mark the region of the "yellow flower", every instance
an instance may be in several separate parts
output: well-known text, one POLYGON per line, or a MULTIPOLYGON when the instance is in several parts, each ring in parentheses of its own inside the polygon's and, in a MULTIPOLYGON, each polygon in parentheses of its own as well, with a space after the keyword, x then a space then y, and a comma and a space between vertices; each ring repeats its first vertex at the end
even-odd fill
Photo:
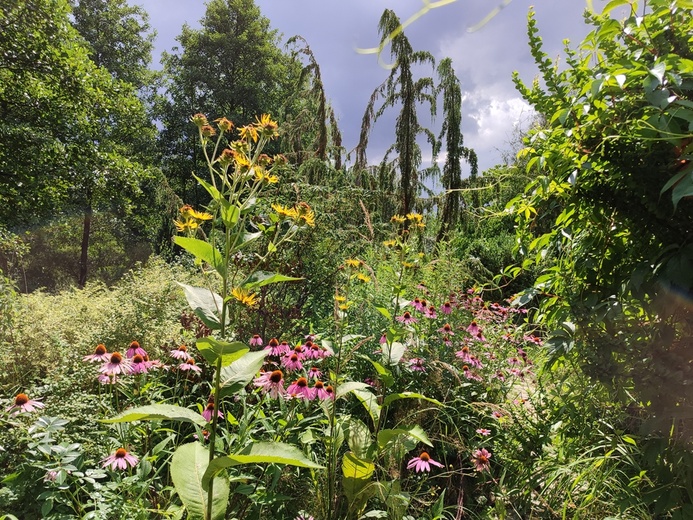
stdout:
POLYGON ((386 240, 388 241, 384 241, 383 244, 386 247, 393 247, 396 245, 396 241, 394 240, 386 240))
POLYGON ((313 211, 308 204, 304 202, 300 202, 295 208, 296 214, 296 221, 299 225, 301 224, 305 224, 312 227, 315 225, 315 216, 313 211))
POLYGON ((406 217, 410 220, 419 223, 417 222, 422 222, 423 218, 424 217, 420 214, 414 213, 408 213, 406 217))
POLYGON ((232 130, 234 126, 233 122, 228 119, 224 117, 223 118, 219 118, 214 121, 217 123, 219 129, 224 132, 227 132, 232 130))
POLYGON ((356 278, 365 283, 369 283, 371 280, 372 279, 368 276, 362 273, 358 273, 356 276, 356 278))
POLYGON ((407 268, 411 268, 416 264, 408 262, 403 262, 403 267, 407 268))
POLYGON ((279 204, 272 204, 272 207, 274 210, 280 217, 294 219, 297 217, 296 208, 289 208, 279 204))
POLYGON ((195 219, 205 221, 213 219, 213 217, 211 214, 204 212, 200 212, 196 211, 193 209, 191 209, 190 214, 191 217, 195 219))
POLYGON ((194 114, 191 118, 191 121, 199 128, 204 127, 202 126, 208 125, 208 121, 206 116, 205 115, 201 113, 196 113, 198 114, 194 114))
POLYGON ((211 137, 215 135, 216 135, 216 131, 212 126, 208 125, 205 125, 200 128, 203 137, 211 137))
POLYGON ((261 182, 265 184, 273 184, 278 182, 278 177, 274 175, 270 174, 263 169, 258 167, 254 168, 255 177, 256 181, 261 182))
POLYGON ((256 115, 256 120, 255 127, 259 130, 261 135, 265 138, 270 139, 277 136, 278 134, 277 130, 278 126, 276 122, 272 120, 269 114, 263 114, 259 119, 256 115))
POLYGON ((258 138, 258 132, 255 126, 247 125, 239 129, 239 133, 242 139, 249 140, 247 139, 252 139, 253 142, 256 142, 258 138))
POLYGON ((335 295, 334 298, 337 302, 341 303, 346 301, 346 297, 345 297, 341 295, 335 295))
POLYGON ((240 302, 245 305, 249 307, 255 307, 257 304, 257 295, 248 291, 248 290, 241 288, 234 288, 232 291, 232 296, 240 302))
POLYGON ((362 261, 361 261, 357 259, 347 259, 345 262, 346 265, 350 267, 355 268, 359 267, 362 265, 362 261))
POLYGON ((188 218, 182 221, 175 220, 174 223, 178 231, 183 233, 184 232, 193 231, 199 227, 198 223, 193 219, 188 218))
POLYGON ((403 224, 405 222, 406 218, 400 215, 395 215, 391 218, 391 222, 399 224, 403 224))

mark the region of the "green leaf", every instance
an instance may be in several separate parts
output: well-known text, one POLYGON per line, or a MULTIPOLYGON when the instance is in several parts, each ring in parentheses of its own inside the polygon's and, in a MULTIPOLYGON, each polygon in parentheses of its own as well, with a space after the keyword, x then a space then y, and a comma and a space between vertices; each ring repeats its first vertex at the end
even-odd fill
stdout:
POLYGON ((190 253, 198 259, 202 260, 213 266, 216 271, 224 278, 226 277, 226 266, 222 254, 208 242, 196 238, 180 236, 174 236, 172 241, 190 253))
POLYGON ((382 354, 381 358, 385 366, 392 366, 397 365, 403 356, 405 352, 405 346, 401 343, 397 342, 393 342, 390 344, 385 343, 381 345, 382 354))
POLYGON ((292 445, 279 442, 255 442, 243 448, 240 452, 220 457, 213 460, 206 472, 203 479, 203 484, 205 484, 215 475, 224 468, 249 464, 278 464, 317 469, 324 469, 324 467, 308 459, 300 449, 292 445))
POLYGON ((631 2, 628 0, 612 0, 603 8, 602 15, 606 15, 607 14, 614 9, 623 5, 628 4, 631 2))
POLYGON ((357 390, 365 390, 371 387, 368 384, 363 382, 358 382, 350 381, 341 384, 337 386, 335 394, 337 399, 344 396, 350 392, 357 390))
POLYGON ((197 340, 195 345, 205 359, 211 366, 215 365, 218 358, 222 357, 222 367, 228 366, 234 361, 240 358, 245 354, 251 350, 246 344, 239 342, 235 342, 231 343, 218 340, 212 337, 205 337, 197 340))
POLYGON ((387 308, 383 307, 375 306, 376 310, 387 319, 390 320, 392 319, 392 316, 390 312, 387 308))
POLYGON ((367 458, 367 454, 372 444, 372 440, 371 433, 367 425, 362 420, 350 416, 346 422, 346 436, 348 445, 351 451, 359 458, 367 458))
POLYGON ((233 205, 224 199, 222 199, 221 204, 221 216, 225 226, 229 228, 233 228, 237 223, 240 217, 241 212, 237 206, 233 205))
POLYGON ((682 178, 674 187, 672 191, 672 200, 675 209, 682 198, 693 196, 693 161, 683 170, 687 175, 682 178))
MULTIPOLYGON (((209 453, 203 445, 197 442, 182 445, 174 452, 170 467, 171 477, 177 493, 187 510, 189 520, 205 519, 207 504, 209 480, 203 486, 203 477, 208 469, 209 453)), ((212 520, 220 520, 224 518, 229 496, 229 487, 227 479, 216 477, 214 481, 214 487, 212 507, 212 520)))
POLYGON ((383 407, 387 406, 393 402, 397 400, 404 399, 422 399, 437 405, 438 406, 442 406, 442 403, 433 398, 429 398, 421 394, 413 392, 403 392, 401 393, 391 394, 385 397, 383 403, 383 407))
POLYGON ((261 271, 256 271, 242 282, 241 287, 249 289, 254 289, 262 287, 269 284, 291 281, 303 280, 300 278, 290 277, 276 273, 261 271))
POLYGON ((343 485, 345 493, 349 501, 353 501, 358 493, 370 482, 375 471, 375 466, 371 461, 362 459, 358 457, 352 452, 348 452, 343 455, 342 461, 343 485))
POLYGON ((411 437, 417 441, 427 445, 428 446, 432 446, 432 444, 424 431, 420 426, 416 425, 416 426, 406 429, 407 428, 387 429, 381 430, 378 434, 377 442, 380 450, 384 449, 388 443, 401 436, 411 437))
POLYGON ((193 176, 206 190, 214 200, 219 201, 225 200, 219 191, 215 187, 196 175, 193 174, 193 176))
POLYGON ((193 311, 203 322, 209 329, 216 330, 221 328, 220 320, 218 316, 221 312, 223 304, 221 296, 206 288, 190 286, 179 282, 177 282, 183 289, 189 305, 193 311))
POLYGON ((236 392, 243 388, 253 379, 264 363, 267 353, 265 350, 259 351, 251 351, 246 353, 241 357, 221 370, 221 386, 223 395, 236 392))
POLYGON ((368 391, 364 390, 355 389, 351 391, 363 405, 366 410, 369 414, 373 422, 374 426, 377 426, 380 416, 381 408, 377 401, 377 397, 372 393, 368 391))
POLYGON ((201 415, 189 409, 178 406, 166 404, 156 404, 132 408, 125 410, 114 417, 109 419, 103 419, 99 422, 108 423, 117 423, 138 421, 145 420, 171 420, 189 422, 202 426, 206 426, 207 422, 201 415))
POLYGON ((360 357, 366 360, 371 363, 378 374, 385 387, 388 388, 394 384, 394 378, 391 373, 391 371, 387 369, 377 362, 364 355, 360 355, 360 357))

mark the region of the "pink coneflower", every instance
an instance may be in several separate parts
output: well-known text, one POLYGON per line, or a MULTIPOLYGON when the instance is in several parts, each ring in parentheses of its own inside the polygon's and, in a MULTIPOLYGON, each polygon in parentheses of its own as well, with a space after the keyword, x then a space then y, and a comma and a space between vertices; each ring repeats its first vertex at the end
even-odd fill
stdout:
POLYGON ((450 301, 446 301, 441 305, 440 310, 443 314, 448 315, 452 313, 452 305, 450 301))
POLYGON ((424 451, 417 457, 411 459, 407 465, 407 469, 415 469, 416 473, 424 471, 430 472, 431 468, 430 466, 433 465, 439 467, 445 467, 440 463, 431 459, 428 453, 424 451))
POLYGON ((466 331, 474 337, 477 338, 481 336, 482 335, 482 331, 479 327, 476 321, 472 321, 468 327, 467 327, 466 331))
POLYGON ((102 344, 98 344, 95 349, 93 353, 82 358, 84 361, 97 362, 106 362, 110 359, 110 355, 107 351, 106 347, 102 344))
POLYGON ((492 412, 492 416, 497 419, 503 418, 503 413, 497 410, 495 410, 492 412))
POLYGON ((301 398, 305 400, 313 400, 313 393, 308 386, 308 380, 304 377, 300 377, 293 383, 288 387, 286 391, 288 396, 294 397, 301 398))
POLYGON ((307 374, 308 377, 312 379, 318 379, 322 376, 322 372, 320 371, 318 367, 312 366, 314 367, 311 367, 307 374))
POLYGON ((115 452, 101 461, 103 463, 103 467, 106 468, 110 466, 112 470, 121 469, 119 470, 124 470, 128 468, 128 466, 133 467, 139 462, 139 459, 123 448, 118 448, 115 452))
POLYGON ((453 344, 451 338, 448 336, 443 336, 443 338, 442 340, 445 345, 449 347, 452 347, 453 344))
POLYGON ((139 374, 148 372, 149 367, 144 357, 138 354, 134 355, 131 360, 131 373, 135 374, 139 374))
POLYGON ((132 358, 138 354, 144 357, 147 353, 140 345, 137 341, 132 341, 126 353, 126 358, 132 358))
POLYGON ((541 346, 543 343, 542 339, 534 335, 525 335, 523 338, 524 340, 535 344, 541 346))
POLYGON ((108 385, 109 384, 115 384, 118 378, 114 375, 112 376, 108 374, 100 374, 97 379, 100 384, 108 385))
POLYGON ((476 471, 482 472, 490 469, 490 463, 491 453, 484 448, 478 449, 473 452, 471 460, 475 467, 476 471))
POLYGON ((272 338, 269 342, 264 348, 264 350, 268 351, 270 356, 282 356, 290 351, 290 347, 287 342, 282 342, 281 345, 276 338, 272 338))
POLYGON ((483 364, 481 362, 479 358, 474 355, 470 355, 469 358, 469 364, 476 368, 480 369, 483 368, 483 364))
POLYGON ((424 361, 425 363, 424 359, 420 358, 412 358, 409 362, 409 366, 410 370, 414 371, 425 372, 424 361))
POLYGON ((260 335, 256 334, 252 336, 253 337, 249 340, 249 344, 252 348, 252 346, 263 346, 263 340, 260 335))
POLYGON ((493 377, 498 379, 503 382, 505 381, 505 374, 501 371, 497 371, 493 377))
POLYGON ((182 363, 181 363, 176 367, 180 370, 185 371, 191 371, 199 373, 203 370, 198 366, 197 366, 194 359, 191 358, 186 361, 182 363))
POLYGON ((177 349, 170 351, 170 355, 176 359, 186 361, 193 358, 188 351, 187 345, 180 345, 177 349))
POLYGON ((384 333, 383 333, 379 340, 379 344, 386 344, 387 342, 387 335, 384 333))
POLYGON ((325 387, 325 391, 329 397, 329 398, 334 399, 335 399, 336 395, 334 391, 334 389, 331 385, 328 385, 325 387))
POLYGON ((477 433, 483 436, 488 436, 491 434, 491 430, 484 428, 480 428, 476 430, 476 434, 477 433))
POLYGON ((414 318, 407 310, 406 312, 404 312, 402 316, 400 316, 396 317, 397 320, 406 325, 407 325, 418 322, 418 319, 414 318))
POLYGON ((462 368, 463 375, 468 379, 476 381, 482 381, 482 378, 472 371, 468 365, 464 365, 462 368))
POLYGON ((449 324, 447 323, 437 331, 447 336, 454 336, 453 327, 449 324))
POLYGON ((460 358, 464 363, 470 363, 472 358, 471 357, 470 350, 468 346, 464 346, 461 350, 455 353, 456 357, 460 358))
POLYGON ((263 393, 268 394, 273 398, 276 398, 285 394, 283 375, 282 370, 275 370, 271 372, 264 372, 258 377, 253 380, 254 385, 262 389, 263 393))
MULTIPOLYGON (((211 422, 213 414, 214 408, 214 399, 215 398, 211 397, 206 406, 204 411, 203 411, 202 415, 207 422, 211 422)), ((223 419, 223 413, 218 409, 217 414, 219 418, 223 419)))
POLYGON ((315 381, 314 386, 311 390, 312 394, 312 399, 316 398, 322 400, 328 399, 331 397, 326 390, 323 382, 318 380, 319 381, 315 381))
POLYGON ((299 360, 303 361, 306 357, 306 351, 302 345, 297 345, 297 346, 293 348, 294 349, 289 351, 292 352, 298 356, 299 360))
POLYGON ((303 366, 297 354, 290 352, 283 356, 281 360, 281 364, 286 370, 291 371, 295 371, 302 370, 303 366))
POLYGON ((14 401, 12 405, 6 409, 6 412, 11 412, 11 416, 17 415, 17 414, 25 412, 33 412, 45 406, 43 403, 38 400, 33 400, 29 398, 27 394, 23 393, 18 393, 15 397, 14 401))
POLYGON ((517 357, 512 357, 507 360, 510 365, 512 366, 516 366, 521 364, 521 363, 517 357))
POLYGON ((421 301, 418 297, 408 303, 413 306, 416 310, 421 311, 422 311, 421 301))
POLYGON ((424 310, 424 316, 431 319, 435 319, 437 316, 436 308, 432 305, 430 306, 424 310))
POLYGON ((110 356, 109 360, 99 369, 100 373, 111 375, 116 375, 120 374, 125 375, 131 373, 131 364, 129 360, 123 358, 123 356, 118 352, 113 352, 110 356))
MULTIPOLYGON (((202 436, 205 441, 209 440, 210 433, 208 430, 204 429, 201 431, 202 435, 202 436)), ((199 440, 199 436, 197 434, 193 434, 193 437, 197 440, 199 440)))
POLYGON ((323 346, 321 346, 320 349, 320 357, 324 359, 333 355, 333 351, 329 350, 323 346))
POLYGON ((321 347, 309 340, 303 346, 304 349, 303 353, 304 359, 321 359, 322 357, 321 347))

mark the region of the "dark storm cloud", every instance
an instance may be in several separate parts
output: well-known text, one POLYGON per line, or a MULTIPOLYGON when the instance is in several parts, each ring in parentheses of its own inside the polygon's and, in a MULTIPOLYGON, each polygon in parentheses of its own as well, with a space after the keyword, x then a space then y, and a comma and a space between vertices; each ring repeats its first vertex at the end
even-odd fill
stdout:
MULTIPOLYGON (((546 54, 553 58, 562 52, 562 39, 570 38, 574 47, 590 29, 583 22, 584 1, 577 0, 513 0, 485 25, 475 32, 467 32, 501 3, 489 0, 460 0, 429 11, 404 30, 415 50, 427 50, 438 60, 450 56, 465 93, 463 127, 466 144, 477 149, 482 170, 500 161, 500 150, 506 149, 517 120, 529 120, 530 110, 520 99, 511 81, 512 70, 517 70, 527 83, 538 73, 527 46, 526 19, 529 6, 533 3, 546 54)), ((282 42, 297 33, 306 39, 320 65, 326 90, 340 122, 345 145, 349 150, 357 144, 362 116, 372 92, 387 77, 388 72, 374 55, 359 54, 356 49, 378 46, 379 40, 377 25, 384 8, 393 9, 403 22, 423 7, 422 0, 352 0, 348 2, 333 0, 255 0, 262 12, 283 35, 282 42)), ((204 2, 187 0, 139 0, 150 15, 152 26, 158 31, 157 52, 171 49, 184 22, 196 28, 204 12, 204 2)), ((394 113, 374 126, 369 145, 369 160, 379 160, 393 141, 394 113)), ((431 118, 421 110, 420 122, 427 126, 431 118)), ((385 49, 382 62, 390 63, 389 49, 385 49)), ((440 115, 432 127, 436 131, 440 126, 440 115)), ((426 74, 435 74, 429 68, 426 74)))

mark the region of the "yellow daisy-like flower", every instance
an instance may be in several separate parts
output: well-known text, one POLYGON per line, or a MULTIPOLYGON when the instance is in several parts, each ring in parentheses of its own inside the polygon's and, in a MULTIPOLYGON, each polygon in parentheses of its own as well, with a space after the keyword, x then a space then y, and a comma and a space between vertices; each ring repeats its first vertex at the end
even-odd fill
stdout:
POLYGON ((418 223, 423 221, 423 217, 421 214, 413 213, 408 213, 406 217, 410 220, 418 223))
POLYGON ((345 297, 341 295, 335 295, 334 298, 337 302, 341 303, 346 301, 346 297, 345 297))
POLYGON ((296 208, 289 208, 279 204, 272 204, 272 208, 280 217, 294 219, 297 217, 296 208))
POLYGON ((195 219, 203 221, 212 220, 213 218, 214 217, 210 214, 205 212, 200 212, 196 211, 193 209, 191 209, 190 214, 191 217, 195 219))
POLYGON ((268 173, 261 168, 257 167, 254 170, 255 176, 255 180, 267 184, 274 184, 278 182, 278 177, 274 175, 268 173))
POLYGON ((193 219, 184 219, 182 222, 177 220, 173 221, 178 231, 182 233, 196 230, 199 226, 197 222, 193 219))
POLYGON ((415 266, 415 264, 410 262, 403 262, 403 267, 407 268, 411 268, 415 266))
POLYGON ((362 273, 358 273, 356 276, 357 279, 365 283, 369 283, 371 280, 372 279, 368 276, 362 273))
POLYGON ((188 218, 190 217, 193 210, 192 206, 186 204, 179 209, 179 211, 183 217, 184 218, 188 218))
POLYGON ((355 268, 359 267, 362 265, 362 261, 361 261, 357 259, 347 259, 345 262, 346 265, 350 267, 355 268))
POLYGON ((312 227, 315 226, 315 216, 313 211, 308 204, 304 202, 300 202, 295 208, 296 214, 297 214, 296 221, 299 224, 305 224, 312 227))
POLYGON ((404 217, 400 215, 395 215, 391 218, 391 222, 399 224, 403 224, 406 220, 405 217, 404 217))
POLYGON ((233 122, 228 119, 224 117, 223 118, 219 118, 214 121, 217 123, 219 129, 224 132, 228 132, 232 130, 234 126, 233 122))
POLYGON ((277 122, 273 121, 269 114, 263 114, 259 119, 256 115, 256 120, 255 127, 259 129, 260 134, 264 137, 270 139, 277 136, 278 134, 277 130, 278 126, 277 122))
POLYGON ((256 127, 252 125, 247 125, 239 129, 239 133, 242 139, 249 140, 247 139, 252 139, 253 142, 257 142, 258 136, 258 132, 256 127))
POLYGON ((252 293, 245 289, 241 288, 234 288, 231 293, 233 297, 243 304, 249 307, 255 307, 258 303, 256 294, 252 293))
POLYGON ((386 240, 388 241, 384 241, 383 244, 386 247, 393 247, 396 245, 396 241, 394 240, 386 240))

